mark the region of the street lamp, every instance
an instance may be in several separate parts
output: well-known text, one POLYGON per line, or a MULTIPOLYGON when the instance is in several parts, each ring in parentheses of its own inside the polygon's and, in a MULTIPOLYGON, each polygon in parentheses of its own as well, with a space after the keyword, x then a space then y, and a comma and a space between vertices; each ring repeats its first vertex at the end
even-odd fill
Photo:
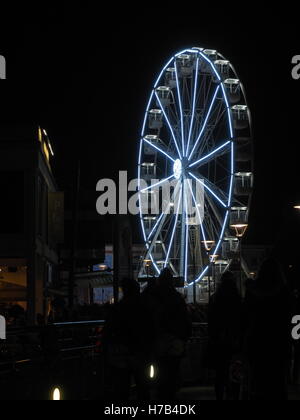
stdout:
POLYGON ((294 209, 299 210, 300 210, 300 205, 296 205, 295 204, 294 209))

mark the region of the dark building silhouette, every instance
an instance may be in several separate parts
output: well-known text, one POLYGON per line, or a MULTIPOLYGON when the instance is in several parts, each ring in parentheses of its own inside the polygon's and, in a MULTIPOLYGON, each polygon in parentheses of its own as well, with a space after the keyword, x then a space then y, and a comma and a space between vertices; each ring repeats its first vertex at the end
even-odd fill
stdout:
POLYGON ((19 304, 27 313, 27 320, 30 324, 35 322, 37 314, 45 315, 47 311, 48 289, 56 274, 58 263, 57 244, 63 240, 63 220, 64 206, 63 193, 59 192, 51 169, 50 160, 54 154, 46 131, 37 126, 29 127, 22 127, 1 127, 0 136, 0 153, 1 157, 0 174, 1 207, 0 216, 0 304, 5 305, 19 304))

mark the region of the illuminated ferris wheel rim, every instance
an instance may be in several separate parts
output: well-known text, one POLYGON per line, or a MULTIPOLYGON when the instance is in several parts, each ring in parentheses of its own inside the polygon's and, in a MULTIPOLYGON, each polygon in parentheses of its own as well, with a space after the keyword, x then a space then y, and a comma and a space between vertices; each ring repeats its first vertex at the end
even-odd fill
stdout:
MULTIPOLYGON (((180 180, 183 176, 184 168, 187 168, 187 173, 198 182, 200 181, 192 172, 192 168, 206 161, 209 157, 213 157, 218 152, 226 148, 230 148, 230 175, 228 201, 222 200, 207 185, 202 184, 215 196, 225 209, 221 231, 218 239, 208 253, 210 257, 218 254, 223 241, 233 201, 233 184, 235 175, 234 142, 234 130, 232 118, 232 111, 230 104, 222 78, 215 66, 214 62, 209 59, 205 52, 211 50, 205 50, 196 47, 191 49, 189 48, 181 51, 176 54, 166 63, 155 82, 148 103, 145 114, 141 136, 139 158, 139 197, 143 191, 140 186, 143 147, 147 137, 146 126, 152 102, 155 98, 161 110, 151 110, 157 112, 161 111, 173 139, 176 149, 174 154, 168 153, 156 146, 156 149, 172 162, 173 173, 167 179, 171 179, 180 180), (194 96, 192 114, 188 139, 186 139, 183 130, 183 113, 180 95, 179 77, 176 60, 187 54, 192 54, 196 60, 196 64, 194 94, 196 97, 197 87, 197 80, 199 77, 199 64, 201 60, 205 62, 210 66, 212 74, 216 77, 216 88, 212 101, 208 110, 207 117, 194 144, 191 144, 191 128, 194 122, 195 116, 195 98, 194 96), (198 156, 196 160, 192 158, 205 129, 217 96, 221 92, 227 111, 227 118, 229 129, 229 134, 222 145, 204 156, 198 156), (175 64, 174 68, 176 76, 176 87, 180 111, 181 127, 181 143, 180 136, 175 135, 172 125, 169 121, 165 108, 162 104, 157 93, 160 88, 162 90, 167 88, 159 86, 161 80, 173 61, 175 64)), ((149 244, 149 236, 146 232, 142 211, 140 205, 140 217, 144 239, 147 251, 147 256, 151 261, 158 275, 161 272, 151 250, 149 244)), ((188 284, 199 282, 206 274, 213 261, 209 258, 209 263, 203 268, 201 273, 188 284)), ((240 86, 245 103, 246 98, 242 84, 240 82, 240 86)), ((236 73, 232 65, 229 65, 236 76, 236 73)), ((251 132, 250 112, 249 115, 249 126, 251 132)), ((218 56, 225 60, 221 54, 217 53, 218 56)), ((157 226, 157 221, 152 232, 157 226)), ((164 266, 169 262, 166 260, 164 266)), ((209 240, 205 242, 214 242, 209 240)), ((169 257, 169 251, 166 256, 169 257)), ((203 229, 201 224, 202 233, 203 229)))

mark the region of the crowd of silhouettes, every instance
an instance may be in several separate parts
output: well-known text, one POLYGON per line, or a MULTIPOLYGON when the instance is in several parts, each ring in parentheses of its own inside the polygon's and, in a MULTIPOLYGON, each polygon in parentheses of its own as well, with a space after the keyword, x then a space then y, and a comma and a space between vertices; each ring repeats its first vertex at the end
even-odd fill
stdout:
POLYGON ((292 348, 291 331, 291 323, 293 307, 291 298, 281 266, 275 259, 268 259, 263 263, 255 280, 248 279, 246 283, 246 292, 243 300, 237 285, 235 277, 231 272, 226 272, 222 277, 217 291, 211 298, 209 308, 209 350, 211 366, 216 370, 215 388, 217 400, 230 399, 273 400, 284 400, 288 398, 287 387, 292 348))
POLYGON ((111 385, 108 397, 119 401, 126 400, 130 397, 131 383, 134 378, 137 391, 137 400, 142 401, 147 401, 152 398, 171 401, 175 399, 179 384, 179 373, 181 360, 185 353, 186 344, 191 334, 192 325, 184 298, 174 287, 172 274, 169 269, 164 269, 158 279, 150 279, 145 290, 141 294, 139 284, 132 279, 124 279, 122 286, 123 298, 114 306, 106 323, 103 335, 106 366, 111 385), (151 366, 155 367, 152 374, 155 386, 150 387, 151 366))
MULTIPOLYGON (((275 259, 268 259, 262 265, 256 278, 245 281, 245 289, 242 298, 240 280, 230 271, 225 272, 220 280, 216 291, 210 298, 208 309, 208 324, 209 342, 207 355, 208 367, 215 371, 215 392, 217 400, 286 400, 288 396, 288 379, 291 375, 291 359, 294 363, 294 376, 300 363, 300 347, 291 339, 291 318, 300 306, 299 294, 292 292, 289 288, 281 266, 275 259)), ((180 386, 180 368, 181 362, 186 353, 186 345, 192 333, 191 313, 196 313, 196 305, 192 312, 181 295, 174 286, 174 281, 170 269, 164 269, 158 278, 149 279, 147 287, 141 292, 139 284, 132 279, 124 279, 122 286, 123 298, 111 308, 103 333, 105 362, 107 374, 110 380, 108 396, 117 401, 127 400, 132 397, 131 386, 135 382, 139 402, 154 399, 165 401, 171 401, 175 399, 180 386), (149 378, 152 366, 156 368, 152 372, 152 386, 149 378)))

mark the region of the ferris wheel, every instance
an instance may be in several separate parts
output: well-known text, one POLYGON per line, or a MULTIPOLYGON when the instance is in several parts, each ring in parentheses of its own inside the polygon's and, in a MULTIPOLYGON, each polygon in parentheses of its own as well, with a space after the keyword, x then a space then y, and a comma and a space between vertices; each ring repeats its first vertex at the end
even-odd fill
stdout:
POLYGON ((237 250, 237 243, 247 228, 249 211, 253 185, 253 162, 251 118, 243 86, 232 64, 216 51, 195 47, 180 52, 171 58, 163 68, 153 87, 146 110, 141 136, 138 163, 139 196, 140 219, 146 251, 140 270, 139 277, 157 276, 163 268, 168 267, 172 270, 174 276, 183 277, 187 286, 200 282, 207 276, 211 265, 218 263, 223 271, 228 268, 237 250), (163 194, 163 190, 168 185, 168 194, 163 194))

